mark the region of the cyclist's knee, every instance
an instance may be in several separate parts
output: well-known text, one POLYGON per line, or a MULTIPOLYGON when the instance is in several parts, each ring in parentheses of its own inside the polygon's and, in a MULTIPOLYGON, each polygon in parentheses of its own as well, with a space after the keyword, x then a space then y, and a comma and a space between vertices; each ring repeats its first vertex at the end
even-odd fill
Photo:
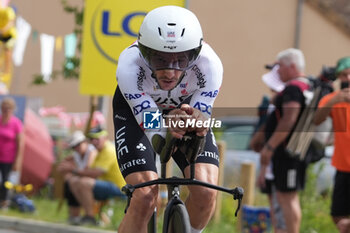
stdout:
POLYGON ((215 205, 216 198, 217 192, 216 190, 203 187, 196 187, 191 190, 191 198, 194 198, 192 199, 197 201, 195 202, 199 205, 203 205, 208 206, 215 205))
POLYGON ((133 203, 137 210, 140 214, 145 214, 145 212, 153 212, 154 208, 156 207, 158 196, 158 186, 154 185, 152 186, 151 186, 136 190, 133 195, 132 200, 133 203))

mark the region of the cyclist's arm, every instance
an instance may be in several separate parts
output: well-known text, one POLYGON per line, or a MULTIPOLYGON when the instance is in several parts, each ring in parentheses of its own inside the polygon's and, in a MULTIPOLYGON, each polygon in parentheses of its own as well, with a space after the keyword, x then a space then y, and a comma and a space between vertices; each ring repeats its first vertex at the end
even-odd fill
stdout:
POLYGON ((222 83, 223 73, 223 67, 220 59, 208 44, 204 44, 202 49, 201 54, 197 63, 191 70, 196 72, 197 80, 197 89, 194 93, 192 97, 189 105, 201 111, 205 118, 210 118, 212 111, 213 105, 215 100, 218 95, 222 83))
POLYGON ((134 116, 140 126, 143 127, 143 112, 148 111, 156 111, 158 108, 156 104, 151 97, 151 96, 146 93, 144 89, 146 81, 146 69, 142 66, 139 54, 139 51, 135 44, 126 49, 122 52, 119 58, 118 66, 116 75, 117 77, 118 85, 134 116))
POLYGON ((121 53, 118 64, 117 73, 117 77, 118 85, 134 116, 137 122, 144 131, 146 135, 151 143, 152 136, 156 133, 160 133, 164 136, 163 132, 157 132, 157 130, 150 130, 144 129, 144 121, 143 116, 145 111, 157 111, 158 107, 154 101, 144 88, 147 84, 146 76, 147 68, 143 67, 140 58, 138 49, 134 44, 121 53))

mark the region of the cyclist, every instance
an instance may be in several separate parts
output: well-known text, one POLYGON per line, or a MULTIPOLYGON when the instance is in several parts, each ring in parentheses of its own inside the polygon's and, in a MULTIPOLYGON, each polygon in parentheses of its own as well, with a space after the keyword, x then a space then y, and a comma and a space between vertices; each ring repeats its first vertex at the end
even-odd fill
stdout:
MULTIPOLYGON (((167 114, 167 120, 176 123, 168 125, 172 136, 180 139, 188 131, 196 131, 197 135, 206 137, 206 143, 203 153, 198 156, 196 167, 196 179, 215 184, 217 184, 219 156, 214 137, 210 129, 203 127, 181 127, 175 122, 185 122, 187 118, 199 121, 209 119, 214 101, 221 85, 223 73, 223 68, 220 59, 209 45, 203 42, 201 26, 196 16, 189 10, 175 6, 163 6, 150 11, 145 17, 139 31, 138 40, 122 52, 119 58, 117 73, 118 86, 113 99, 113 108, 117 156, 120 169, 127 183, 132 185, 158 178, 155 162, 155 153, 150 142, 152 136, 156 131, 148 128, 143 118, 147 113, 152 113, 154 119, 158 119, 160 113, 167 114)), ((128 210, 119 227, 118 232, 122 233, 131 232, 146 232, 148 222, 157 203, 158 187, 152 186, 135 190, 128 210)), ((189 188, 190 193, 186 202, 192 228, 192 232, 201 232, 211 218, 215 207, 216 191, 199 186, 189 188)), ((184 155, 178 151, 172 156, 186 177, 190 176, 190 169, 184 155)))

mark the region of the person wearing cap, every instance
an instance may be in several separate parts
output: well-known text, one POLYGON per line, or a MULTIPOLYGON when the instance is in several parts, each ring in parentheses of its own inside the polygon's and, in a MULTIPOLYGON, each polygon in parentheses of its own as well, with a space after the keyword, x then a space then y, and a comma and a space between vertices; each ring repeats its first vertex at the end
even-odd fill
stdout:
POLYGON ((73 176, 72 169, 77 169, 82 170, 90 166, 93 162, 97 154, 97 151, 93 145, 88 142, 85 136, 82 131, 79 130, 74 132, 71 136, 68 141, 68 148, 72 149, 73 153, 65 158, 57 167, 58 171, 64 176, 64 195, 67 200, 68 208, 69 215, 68 220, 69 223, 74 225, 79 224, 80 220, 80 205, 71 191, 69 184, 70 180, 73 176))
POLYGON ((107 138, 108 134, 107 131, 99 127, 97 127, 92 129, 87 135, 90 141, 98 151, 95 159, 91 166, 81 169, 71 168, 71 172, 75 175, 68 181, 72 192, 83 208, 85 212, 85 217, 84 215, 80 222, 82 224, 89 224, 96 225, 97 223, 94 214, 94 204, 95 200, 106 200, 117 196, 124 197, 124 195, 121 191, 121 188, 126 184, 119 170, 114 146, 107 138))
POLYGON ((305 163, 298 158, 290 156, 285 146, 287 144, 301 114, 306 105, 306 96, 304 96, 304 91, 308 90, 310 86, 304 73, 305 67, 305 61, 304 56, 301 50, 293 48, 289 48, 277 54, 278 73, 282 82, 286 83, 285 88, 276 97, 273 102, 275 106, 274 111, 269 116, 266 122, 265 135, 265 143, 260 152, 260 162, 263 167, 267 167, 272 160, 272 171, 274 178, 273 183, 276 189, 276 194, 278 202, 282 210, 284 219, 286 224, 286 229, 288 233, 299 233, 302 214, 299 200, 298 191, 304 189, 306 167, 305 163))
POLYGON ((331 209, 331 215, 340 233, 350 233, 350 166, 350 149, 349 145, 350 139, 350 90, 349 86, 350 80, 350 56, 338 59, 336 67, 336 74, 337 78, 340 82, 340 90, 331 93, 323 97, 320 101, 314 117, 314 123, 318 125, 325 121, 328 116, 332 117, 334 137, 334 152, 332 158, 332 164, 336 169, 335 180, 333 190, 331 209))
MULTIPOLYGON (((281 81, 280 77, 278 73, 279 65, 275 64, 271 66, 265 66, 272 70, 262 76, 262 80, 271 92, 271 98, 264 95, 262 103, 259 107, 259 121, 257 125, 256 130, 250 141, 250 147, 256 152, 260 152, 264 145, 265 141, 265 124, 268 117, 275 108, 273 101, 277 94, 281 92, 285 87, 285 83, 281 81)), ((275 233, 282 233, 286 232, 286 226, 281 207, 278 203, 276 195, 276 189, 273 183, 274 177, 272 170, 272 161, 270 161, 269 165, 265 166, 261 165, 257 181, 257 186, 260 188, 261 192, 267 194, 269 202, 270 208, 271 223, 275 233)))

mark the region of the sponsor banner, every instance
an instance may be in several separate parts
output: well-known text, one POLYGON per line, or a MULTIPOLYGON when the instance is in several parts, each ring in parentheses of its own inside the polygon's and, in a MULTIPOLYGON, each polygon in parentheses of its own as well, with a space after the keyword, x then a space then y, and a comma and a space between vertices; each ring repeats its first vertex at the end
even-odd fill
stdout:
POLYGON ((139 29, 145 15, 151 10, 160 6, 167 5, 174 5, 186 7, 186 0, 133 0, 129 1, 115 0, 86 0, 85 3, 83 36, 82 45, 81 70, 80 77, 80 93, 90 95, 113 95, 117 84, 115 75, 118 62, 118 58, 121 52, 129 45, 136 41, 139 29))

